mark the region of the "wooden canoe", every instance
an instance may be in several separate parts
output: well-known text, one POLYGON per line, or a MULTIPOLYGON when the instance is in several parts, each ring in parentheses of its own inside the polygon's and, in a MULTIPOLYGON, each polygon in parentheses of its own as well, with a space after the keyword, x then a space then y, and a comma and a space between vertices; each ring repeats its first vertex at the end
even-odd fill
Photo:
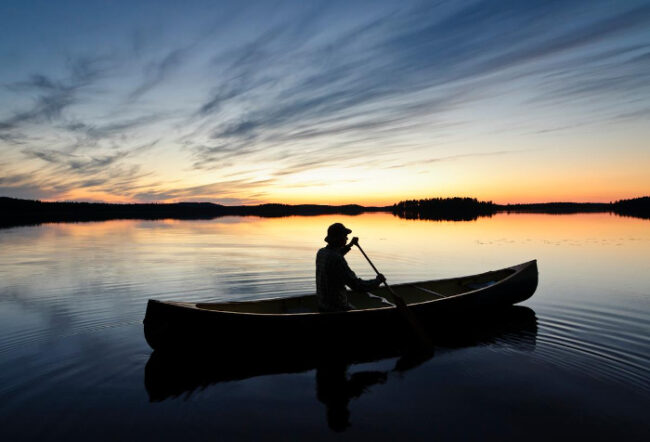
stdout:
MULTIPOLYGON (((242 348, 304 345, 321 347, 327 344, 337 345, 340 340, 350 341, 358 340, 361 346, 371 335, 383 340, 396 331, 408 332, 408 327, 394 305, 390 304, 391 295, 382 287, 367 293, 349 292, 349 301, 356 309, 343 312, 318 313, 316 295, 309 295, 287 298, 276 298, 245 302, 197 303, 149 300, 144 321, 145 338, 153 349, 173 349, 177 350, 198 348, 220 350, 242 348)), ((422 324, 427 328, 441 321, 448 321, 468 313, 483 312, 490 314, 491 309, 515 304, 530 298, 536 289, 538 281, 537 261, 533 260, 519 265, 475 275, 456 278, 390 285, 403 299, 422 324)))

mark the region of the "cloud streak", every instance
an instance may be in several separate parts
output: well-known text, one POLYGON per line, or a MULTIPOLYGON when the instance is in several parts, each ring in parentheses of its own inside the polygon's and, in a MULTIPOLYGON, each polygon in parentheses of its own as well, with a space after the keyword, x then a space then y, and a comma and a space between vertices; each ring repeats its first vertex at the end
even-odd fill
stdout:
POLYGON ((23 124, 30 123, 50 122, 61 117, 63 110, 75 103, 78 98, 78 94, 83 88, 88 86, 100 76, 104 70, 102 66, 103 59, 83 57, 68 62, 69 75, 64 80, 54 80, 43 74, 35 74, 26 80, 7 86, 9 90, 16 92, 34 92, 38 94, 32 107, 27 110, 14 112, 10 117, 0 121, 0 130, 8 130, 13 129, 23 124))
POLYGON ((160 60, 149 63, 144 70, 144 77, 142 81, 129 95, 129 100, 136 100, 162 82, 176 69, 180 66, 187 57, 189 50, 186 48, 179 48, 169 52, 160 60))

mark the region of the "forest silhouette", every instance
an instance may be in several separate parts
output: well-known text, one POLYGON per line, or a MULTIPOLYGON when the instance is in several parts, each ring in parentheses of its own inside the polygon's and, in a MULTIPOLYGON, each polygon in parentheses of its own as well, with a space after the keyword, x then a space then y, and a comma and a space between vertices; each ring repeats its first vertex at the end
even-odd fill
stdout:
POLYGON ((576 213, 608 213, 645 219, 650 219, 650 196, 621 200, 609 203, 583 203, 559 202, 536 204, 512 204, 502 205, 487 201, 480 201, 474 198, 437 198, 401 201, 391 206, 331 205, 304 204, 300 205, 272 204, 228 206, 206 202, 129 204, 90 203, 86 202, 46 202, 5 197, 0 197, 0 227, 7 227, 55 222, 70 222, 101 221, 117 219, 142 219, 146 220, 169 219, 209 219, 227 216, 251 216, 266 217, 311 216, 333 214, 358 215, 369 212, 387 212, 406 219, 444 221, 469 221, 492 216, 500 212, 519 213, 571 214, 576 213))

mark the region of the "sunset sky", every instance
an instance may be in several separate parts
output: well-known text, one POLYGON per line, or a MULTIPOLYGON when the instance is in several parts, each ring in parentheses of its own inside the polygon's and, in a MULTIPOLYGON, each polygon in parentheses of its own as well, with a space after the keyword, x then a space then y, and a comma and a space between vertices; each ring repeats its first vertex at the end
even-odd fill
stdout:
POLYGON ((406 198, 469 196, 496 202, 608 201, 650 194, 650 1, 641 1, 341 1, 227 1, 1 1, 0 10, 0 196, 36 199, 123 202, 209 201, 226 204, 251 204, 265 202, 390 204, 406 198))

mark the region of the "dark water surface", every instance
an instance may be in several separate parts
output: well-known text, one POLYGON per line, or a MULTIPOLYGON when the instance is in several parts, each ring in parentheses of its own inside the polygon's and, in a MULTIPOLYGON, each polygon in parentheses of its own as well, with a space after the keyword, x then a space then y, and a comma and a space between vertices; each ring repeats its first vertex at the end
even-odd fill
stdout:
MULTIPOLYGON (((502 214, 472 222, 434 222, 403 220, 384 213, 356 216, 291 217, 275 219, 225 218, 208 221, 120 221, 0 229, 0 440, 187 440, 204 439, 227 440, 362 440, 543 440, 547 439, 650 440, 650 221, 605 214, 558 215, 502 214), (328 224, 340 220, 351 227, 379 269, 394 283, 474 274, 538 258, 540 280, 536 295, 516 309, 461 334, 459 329, 437 339, 433 357, 413 362, 401 354, 375 354, 357 362, 341 361, 324 366, 301 360, 258 358, 207 363, 198 360, 176 361, 154 356, 143 338, 142 320, 148 298, 195 301, 244 300, 314 292, 314 257, 328 224)), ((352 268, 362 277, 372 277, 372 271, 357 252, 347 255, 352 268)), ((228 336, 215 337, 214 353, 228 336)), ((383 336, 368 336, 369 341, 379 342, 383 336)))

